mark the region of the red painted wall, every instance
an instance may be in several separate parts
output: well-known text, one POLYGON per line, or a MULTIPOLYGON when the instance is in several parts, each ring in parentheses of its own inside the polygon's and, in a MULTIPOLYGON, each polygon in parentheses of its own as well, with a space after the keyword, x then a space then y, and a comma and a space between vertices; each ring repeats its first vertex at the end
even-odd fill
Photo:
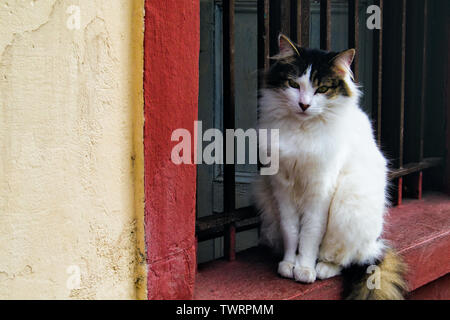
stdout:
POLYGON ((193 122, 197 119, 198 103, 198 66, 200 34, 200 16, 199 0, 172 0, 156 1, 146 0, 145 8, 144 77, 145 121, 144 132, 145 180, 145 218, 148 272, 148 299, 190 299, 193 295, 194 280, 196 267, 195 244, 195 219, 196 169, 195 165, 176 165, 171 162, 171 149, 176 143, 171 141, 171 133, 178 128, 186 128, 193 134, 193 122))

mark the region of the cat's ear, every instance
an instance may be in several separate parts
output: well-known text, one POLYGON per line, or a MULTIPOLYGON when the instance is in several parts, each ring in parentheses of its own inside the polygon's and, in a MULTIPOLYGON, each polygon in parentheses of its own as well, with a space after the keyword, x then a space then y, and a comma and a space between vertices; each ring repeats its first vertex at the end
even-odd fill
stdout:
POLYGON ((353 74, 351 70, 351 65, 354 59, 355 55, 355 49, 348 49, 337 54, 331 61, 335 67, 336 67, 339 72, 349 73, 352 78, 353 78, 353 74))
POLYGON ((278 37, 279 51, 279 53, 271 58, 277 60, 281 59, 295 55, 300 55, 299 51, 297 47, 288 37, 283 34, 280 33, 278 37))

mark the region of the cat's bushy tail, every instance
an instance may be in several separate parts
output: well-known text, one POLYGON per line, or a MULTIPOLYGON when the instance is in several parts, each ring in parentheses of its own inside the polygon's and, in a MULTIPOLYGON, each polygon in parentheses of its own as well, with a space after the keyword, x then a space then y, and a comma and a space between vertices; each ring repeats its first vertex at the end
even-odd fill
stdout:
POLYGON ((387 248, 383 258, 374 265, 353 265, 343 270, 344 286, 344 297, 349 300, 404 300, 404 295, 407 291, 407 285, 404 277, 407 269, 406 265, 400 256, 391 248, 387 248))

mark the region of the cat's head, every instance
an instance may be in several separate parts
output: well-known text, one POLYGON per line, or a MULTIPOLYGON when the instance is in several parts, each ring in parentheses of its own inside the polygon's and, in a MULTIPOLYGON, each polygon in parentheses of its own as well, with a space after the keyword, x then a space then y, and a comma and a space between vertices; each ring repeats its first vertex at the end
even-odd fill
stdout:
POLYGON ((280 111, 301 119, 308 119, 328 113, 333 113, 341 106, 358 100, 359 92, 353 80, 351 66, 356 50, 351 49, 340 52, 328 52, 320 50, 308 49, 299 47, 284 35, 279 35, 279 53, 271 59, 276 60, 266 75, 266 87, 265 92, 271 96, 272 103, 276 104, 280 111))

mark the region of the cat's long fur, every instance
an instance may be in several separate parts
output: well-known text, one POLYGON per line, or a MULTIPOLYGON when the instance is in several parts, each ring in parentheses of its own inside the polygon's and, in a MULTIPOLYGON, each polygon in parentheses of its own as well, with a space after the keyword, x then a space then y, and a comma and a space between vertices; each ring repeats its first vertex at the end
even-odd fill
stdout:
MULTIPOLYGON (((334 276, 345 270, 346 279, 353 279, 347 297, 355 299, 401 299, 405 284, 403 280, 404 265, 395 253, 380 239, 387 203, 387 161, 377 147, 368 117, 359 107, 360 90, 352 80, 350 68, 354 52, 350 50, 340 54, 302 49, 281 35, 280 40, 280 53, 275 57, 276 61, 266 77, 267 86, 260 91, 260 105, 259 128, 279 129, 279 172, 272 176, 260 176, 254 186, 256 205, 260 211, 262 220, 261 234, 263 243, 282 251, 284 255, 278 269, 279 275, 308 283, 334 276), (368 274, 359 272, 370 265, 377 265, 381 270, 381 288, 369 290, 366 285, 368 274), (331 82, 339 85, 325 94, 318 94, 316 90, 330 75, 341 82, 331 82), (295 88, 286 84, 287 78, 294 79, 295 88), (361 276, 357 277, 351 275, 355 265, 361 276), (299 108, 299 104, 309 106, 306 112, 299 108)), ((261 144, 260 149, 269 147, 261 144)))

